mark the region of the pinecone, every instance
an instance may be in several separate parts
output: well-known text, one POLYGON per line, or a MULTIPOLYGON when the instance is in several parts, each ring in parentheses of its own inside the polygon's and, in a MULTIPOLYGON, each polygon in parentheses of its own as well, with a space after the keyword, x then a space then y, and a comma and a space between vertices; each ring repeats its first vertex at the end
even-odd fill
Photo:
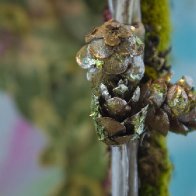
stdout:
POLYGON ((86 40, 87 44, 81 48, 76 57, 78 64, 83 68, 88 70, 87 74, 87 78, 92 84, 92 112, 91 116, 94 120, 96 129, 99 139, 109 145, 120 145, 128 142, 129 140, 138 138, 146 132, 150 132, 154 130, 158 131, 165 136, 171 127, 173 131, 185 133, 191 128, 196 127, 195 119, 196 111, 196 99, 191 87, 185 78, 173 85, 169 83, 170 75, 167 75, 157 80, 144 83, 141 81, 144 75, 145 69, 143 61, 144 45, 142 41, 134 34, 134 27, 128 25, 124 25, 114 20, 110 20, 99 27, 94 29, 91 33, 86 36, 86 40))

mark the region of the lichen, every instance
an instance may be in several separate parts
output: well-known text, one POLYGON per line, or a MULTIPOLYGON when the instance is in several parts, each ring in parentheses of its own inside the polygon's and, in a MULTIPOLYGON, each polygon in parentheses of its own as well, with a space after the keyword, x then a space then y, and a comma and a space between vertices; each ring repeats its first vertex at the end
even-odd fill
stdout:
POLYGON ((98 136, 98 139, 101 141, 103 141, 105 137, 104 128, 104 127, 97 123, 96 119, 99 117, 100 117, 99 106, 98 97, 94 95, 92 95, 91 108, 92 113, 90 115, 93 119, 95 128, 98 136))
POLYGON ((96 66, 98 69, 102 69, 102 67, 104 63, 103 61, 97 59, 95 62, 96 66))
POLYGON ((139 136, 143 133, 144 129, 144 125, 146 117, 148 106, 148 104, 146 107, 142 108, 143 109, 132 117, 132 123, 134 127, 134 131, 136 135, 136 139, 138 137, 139 139, 139 136))

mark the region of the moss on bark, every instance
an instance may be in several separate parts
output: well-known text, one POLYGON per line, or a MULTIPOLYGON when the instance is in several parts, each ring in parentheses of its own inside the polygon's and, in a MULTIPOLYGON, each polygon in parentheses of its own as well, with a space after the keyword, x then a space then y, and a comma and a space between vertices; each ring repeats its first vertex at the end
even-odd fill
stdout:
MULTIPOLYGON (((170 10, 169 1, 167 0, 141 0, 142 20, 142 22, 150 27, 152 31, 149 33, 152 35, 159 35, 160 39, 160 44, 159 42, 158 49, 159 51, 163 51, 167 49, 169 47, 170 41, 171 26, 170 21, 170 10)), ((148 32, 147 35, 145 36, 148 36, 148 32)))
MULTIPOLYGON (((139 151, 139 169, 140 185, 139 196, 169 196, 169 185, 172 168, 172 165, 169 159, 168 155, 168 151, 166 142, 166 138, 162 136, 158 133, 154 132, 148 140, 150 147, 142 148, 139 151)), ((156 51, 161 52, 167 50, 169 46, 170 40, 171 27, 170 23, 169 4, 168 0, 142 0, 141 4, 142 14, 142 20, 146 28, 146 41, 147 43, 150 36, 158 36, 160 40, 157 46, 156 51)), ((148 48, 145 49, 148 50, 148 48)))
POLYGON ((172 167, 168 157, 168 154, 165 137, 157 133, 153 133, 153 136, 151 136, 148 142, 150 143, 150 147, 146 148, 140 149, 139 154, 139 163, 140 187, 140 196, 168 196, 169 194, 168 188, 169 184, 171 171, 172 167))

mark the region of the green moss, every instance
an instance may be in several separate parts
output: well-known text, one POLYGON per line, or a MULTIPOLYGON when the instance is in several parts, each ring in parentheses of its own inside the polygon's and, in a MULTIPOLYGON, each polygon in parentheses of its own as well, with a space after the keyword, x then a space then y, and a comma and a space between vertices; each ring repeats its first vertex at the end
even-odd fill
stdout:
POLYGON ((168 187, 169 185, 172 168, 172 166, 169 160, 166 142, 166 138, 158 133, 153 133, 149 142, 150 143, 150 147, 146 149, 140 150, 139 155, 139 172, 141 183, 140 192, 140 196, 168 196, 169 194, 168 187))
POLYGON ((157 50, 162 51, 168 48, 169 47, 170 37, 171 28, 170 19, 169 4, 168 0, 142 0, 142 6, 141 4, 142 14, 142 20, 144 24, 150 26, 151 30, 152 30, 151 34, 154 35, 159 35, 160 39, 160 43, 157 50))
POLYGON ((161 138, 157 138, 157 140, 159 143, 162 150, 164 150, 164 154, 165 156, 163 160, 162 159, 164 166, 165 164, 165 171, 164 169, 160 176, 159 183, 157 184, 159 184, 158 188, 160 189, 160 196, 164 196, 169 195, 169 190, 168 192, 169 185, 172 169, 172 165, 169 158, 168 153, 167 145, 166 140, 166 138, 161 136, 159 137, 161 138))
MULTIPOLYGON (((168 155, 168 151, 166 143, 166 138, 162 136, 158 133, 154 132, 149 140, 150 148, 144 148, 139 150, 139 175, 141 184, 140 189, 140 196, 166 196, 170 195, 168 190, 172 168, 168 155)), ((142 20, 146 28, 146 42, 148 43, 150 36, 157 36, 159 39, 159 44, 156 46, 157 52, 161 52, 167 50, 169 46, 170 42, 170 37, 171 29, 169 8, 169 4, 168 0, 142 0, 142 6, 141 4, 142 12, 142 20)), ((158 69, 156 70, 152 67, 147 66, 146 71, 147 75, 149 75, 151 79, 155 79, 160 76, 158 69)))

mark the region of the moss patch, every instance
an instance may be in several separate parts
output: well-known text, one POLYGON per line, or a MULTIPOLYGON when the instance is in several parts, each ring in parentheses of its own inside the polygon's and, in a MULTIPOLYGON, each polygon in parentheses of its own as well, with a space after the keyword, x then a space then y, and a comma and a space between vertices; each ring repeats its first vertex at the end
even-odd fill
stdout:
MULTIPOLYGON (((158 133, 155 132, 151 134, 150 140, 149 138, 147 142, 151 145, 147 148, 141 148, 139 151, 139 169, 140 185, 139 196, 169 196, 169 191, 168 191, 172 167, 171 163, 168 156, 168 151, 166 143, 166 138, 162 136, 158 133)), ((150 57, 147 55, 145 55, 145 62, 148 62, 149 58, 153 58, 154 54, 159 54, 169 48, 170 42, 171 25, 170 22, 169 4, 168 0, 142 0, 142 6, 141 4, 142 14, 142 20, 145 26, 146 30, 146 43, 149 43, 151 38, 150 37, 156 36, 159 40, 155 48, 156 51, 153 55, 150 51, 150 57)), ((155 79, 161 75, 161 70, 158 69, 159 64, 155 65, 157 64, 148 66, 146 70, 146 75, 148 75, 148 79, 155 79)), ((151 47, 147 44, 146 50, 151 51, 151 47)))
POLYGON ((150 147, 146 148, 140 149, 139 154, 139 172, 141 185, 140 190, 140 195, 143 196, 167 196, 169 195, 168 188, 169 183, 171 174, 172 166, 169 160, 166 142, 166 138, 158 133, 154 132, 148 142, 150 143, 150 147))
POLYGON ((144 24, 144 25, 148 25, 151 30, 152 30, 151 34, 156 35, 158 34, 160 38, 160 42, 158 46, 158 50, 161 51, 162 51, 168 48, 169 47, 170 37, 171 28, 170 19, 170 11, 169 4, 168 0, 142 0, 141 8, 142 10, 142 20, 144 24))

